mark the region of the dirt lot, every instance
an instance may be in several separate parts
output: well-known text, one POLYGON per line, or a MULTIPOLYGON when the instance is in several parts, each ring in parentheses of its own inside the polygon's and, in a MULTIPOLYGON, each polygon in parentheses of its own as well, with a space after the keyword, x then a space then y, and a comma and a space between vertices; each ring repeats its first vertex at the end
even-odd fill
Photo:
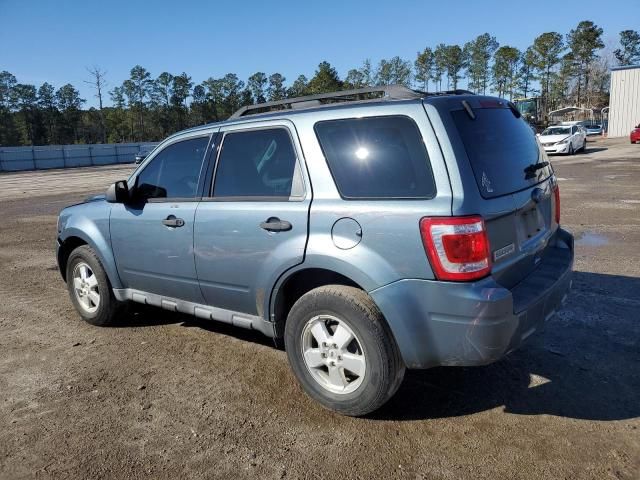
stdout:
POLYGON ((259 334, 153 310, 142 310, 115 328, 96 328, 82 322, 72 308, 54 261, 55 220, 59 209, 127 173, 119 168, 0 175, 0 421, 0 478, 62 477, 67 478, 376 478, 510 478, 640 478, 640 145, 611 140, 590 143, 588 153, 552 159, 561 182, 563 224, 577 235, 575 286, 565 309, 548 323, 546 334, 497 364, 476 368, 443 368, 409 373, 396 397, 375 415, 362 419, 345 418, 325 411, 301 392, 288 368, 284 354, 259 334))

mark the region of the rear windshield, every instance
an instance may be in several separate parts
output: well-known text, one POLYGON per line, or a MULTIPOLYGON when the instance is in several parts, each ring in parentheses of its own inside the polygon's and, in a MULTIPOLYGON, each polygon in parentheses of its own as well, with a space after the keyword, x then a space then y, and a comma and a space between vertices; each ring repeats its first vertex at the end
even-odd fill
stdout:
POLYGON ((348 199, 428 198, 435 196, 435 184, 427 152, 421 135, 415 123, 410 118, 402 116, 385 116, 335 120, 318 122, 314 127, 324 154, 341 196, 348 199))
POLYGON ((473 170, 478 186, 483 197, 492 198, 522 190, 538 183, 549 177, 552 172, 550 167, 540 168, 529 174, 524 171, 528 166, 544 161, 535 135, 530 126, 521 118, 516 118, 509 108, 480 108, 472 110, 476 118, 472 119, 465 110, 452 111, 453 120, 461 137, 473 170))

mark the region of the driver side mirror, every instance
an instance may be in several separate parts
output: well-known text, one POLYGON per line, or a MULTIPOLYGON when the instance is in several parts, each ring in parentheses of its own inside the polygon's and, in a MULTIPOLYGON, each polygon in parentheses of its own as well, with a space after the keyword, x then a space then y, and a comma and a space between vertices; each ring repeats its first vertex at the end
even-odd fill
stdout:
POLYGON ((127 183, 124 179, 116 182, 108 187, 106 194, 106 201, 110 203, 126 203, 130 198, 130 192, 127 183))

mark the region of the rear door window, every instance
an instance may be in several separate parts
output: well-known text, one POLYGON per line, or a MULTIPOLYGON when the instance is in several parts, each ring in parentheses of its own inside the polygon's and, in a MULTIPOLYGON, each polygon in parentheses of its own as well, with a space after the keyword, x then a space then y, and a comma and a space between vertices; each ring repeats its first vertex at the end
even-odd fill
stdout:
POLYGON ((341 196, 348 199, 432 198, 435 194, 435 184, 428 155, 421 135, 416 124, 412 119, 402 116, 386 116, 324 121, 316 123, 315 130, 322 149, 341 196))
POLYGON ((476 118, 472 119, 465 110, 456 110, 451 112, 456 127, 462 140, 476 179, 477 184, 483 197, 491 198, 516 192, 525 189, 542 181, 552 174, 551 166, 537 169, 531 175, 524 171, 529 166, 545 160, 531 127, 521 118, 517 118, 509 108, 477 108, 472 111, 476 118))
POLYGON ((254 130, 228 132, 224 138, 216 172, 213 193, 213 197, 235 197, 239 199, 262 198, 266 200, 286 200, 292 197, 300 197, 304 193, 296 155, 290 135, 285 128, 277 127, 254 130))

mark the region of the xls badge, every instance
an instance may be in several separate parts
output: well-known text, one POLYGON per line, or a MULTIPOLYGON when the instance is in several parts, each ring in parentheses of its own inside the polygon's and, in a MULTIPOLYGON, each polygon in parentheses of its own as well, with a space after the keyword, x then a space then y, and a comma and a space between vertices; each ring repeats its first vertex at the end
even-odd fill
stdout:
POLYGON ((514 244, 512 243, 495 251, 494 252, 494 261, 496 261, 505 256, 510 254, 514 252, 515 248, 514 244))

